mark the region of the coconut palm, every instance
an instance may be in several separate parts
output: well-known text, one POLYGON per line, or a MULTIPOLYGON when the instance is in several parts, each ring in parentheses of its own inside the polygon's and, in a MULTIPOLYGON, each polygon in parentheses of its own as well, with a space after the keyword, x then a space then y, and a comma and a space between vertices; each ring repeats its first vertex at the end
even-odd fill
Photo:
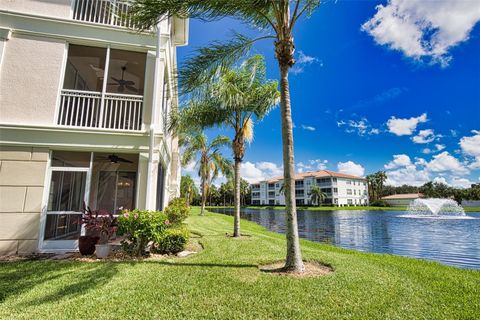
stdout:
POLYGON ((231 169, 231 162, 229 161, 220 153, 219 148, 225 146, 230 146, 231 142, 229 138, 225 136, 218 136, 209 143, 208 139, 204 133, 199 133, 188 136, 185 140, 185 149, 182 156, 182 165, 184 166, 198 159, 196 164, 201 182, 201 215, 204 215, 205 204, 207 199, 208 190, 213 180, 217 177, 219 173, 227 174, 231 169))
POLYGON ((186 107, 182 108, 179 113, 173 115, 173 121, 179 123, 176 125, 202 128, 217 126, 226 127, 233 130, 234 134, 232 145, 234 164, 234 228, 233 237, 240 237, 241 183, 240 169, 245 153, 246 142, 251 142, 253 138, 253 129, 254 121, 259 121, 267 115, 270 110, 276 106, 279 98, 278 85, 277 81, 267 81, 265 74, 265 66, 263 56, 257 54, 247 59, 237 68, 227 68, 220 70, 212 81, 201 85, 194 96, 190 100, 186 107))
POLYGON ((317 205, 318 206, 326 200, 327 194, 323 192, 319 186, 312 186, 309 193, 311 203, 313 203, 317 205))
POLYGON ((218 70, 230 65, 248 52, 256 41, 264 39, 274 39, 273 46, 280 73, 281 111, 283 154, 285 193, 287 225, 286 233, 287 243, 287 253, 284 271, 303 272, 304 268, 300 249, 295 199, 294 176, 294 161, 292 117, 288 75, 290 69, 295 63, 294 55, 295 47, 293 37, 294 28, 302 16, 311 14, 320 4, 320 0, 217 0, 133 0, 130 12, 135 23, 141 29, 145 30, 153 27, 166 16, 173 16, 199 18, 205 21, 212 21, 227 17, 234 18, 258 30, 263 35, 254 39, 235 32, 229 41, 212 43, 206 47, 198 49, 198 54, 186 62, 179 74, 179 82, 182 93, 194 93, 198 85, 215 76, 218 70))

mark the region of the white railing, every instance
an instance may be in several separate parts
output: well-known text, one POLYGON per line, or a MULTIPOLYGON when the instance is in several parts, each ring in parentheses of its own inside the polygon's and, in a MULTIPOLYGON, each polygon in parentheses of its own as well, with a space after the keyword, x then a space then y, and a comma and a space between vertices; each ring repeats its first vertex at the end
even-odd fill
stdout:
POLYGON ((128 14, 129 5, 127 1, 115 0, 75 0, 73 15, 73 19, 82 21, 130 28, 134 28, 135 26, 128 14))
POLYGON ((143 96, 109 93, 103 95, 99 92, 95 92, 63 89, 61 93, 61 99, 57 125, 66 126, 109 129, 122 130, 137 131, 142 129, 142 120, 143 96))

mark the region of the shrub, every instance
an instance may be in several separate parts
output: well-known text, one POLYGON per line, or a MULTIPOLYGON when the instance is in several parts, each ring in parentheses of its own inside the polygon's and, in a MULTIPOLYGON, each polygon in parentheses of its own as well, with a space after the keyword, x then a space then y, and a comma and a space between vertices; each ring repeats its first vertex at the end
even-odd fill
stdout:
POLYGON ((159 253, 166 254, 174 254, 183 251, 185 248, 189 238, 189 233, 187 229, 183 227, 177 227, 175 228, 167 229, 162 236, 156 239, 156 242, 154 246, 154 250, 159 253))
POLYGON ((372 202, 371 201, 370 206, 385 207, 389 207, 390 206, 386 201, 382 200, 377 200, 372 202))
POLYGON ((130 255, 139 256, 145 253, 147 245, 152 241, 162 236, 165 231, 170 224, 165 214, 157 211, 143 211, 136 209, 131 211, 124 211, 118 219, 118 235, 126 235, 126 239, 121 242, 123 250, 130 255))
POLYGON ((170 201, 168 205, 165 209, 164 212, 166 215, 168 219, 172 224, 177 225, 181 223, 188 217, 190 210, 188 206, 187 201, 183 198, 174 198, 174 199, 170 201))

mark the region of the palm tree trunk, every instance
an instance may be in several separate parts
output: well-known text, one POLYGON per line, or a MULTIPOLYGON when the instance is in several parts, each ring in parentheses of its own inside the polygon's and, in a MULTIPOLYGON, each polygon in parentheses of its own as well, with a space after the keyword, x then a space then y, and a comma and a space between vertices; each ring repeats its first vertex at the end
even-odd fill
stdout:
POLYGON ((241 161, 236 157, 235 156, 234 171, 234 184, 235 182, 234 191, 234 205, 235 209, 234 216, 234 228, 233 237, 240 237, 240 167, 241 161))
POLYGON ((288 71, 288 66, 279 61, 281 80, 280 84, 281 98, 280 104, 281 108, 282 136, 284 173, 284 184, 285 186, 284 193, 286 205, 286 216, 287 228, 286 232, 287 248, 286 264, 284 268, 286 271, 299 272, 304 272, 304 266, 300 249, 295 198, 294 159, 293 136, 290 95, 289 92, 288 71))
POLYGON ((201 185, 202 192, 201 209, 200 215, 203 216, 204 214, 206 199, 206 185, 205 180, 206 179, 202 178, 201 185))

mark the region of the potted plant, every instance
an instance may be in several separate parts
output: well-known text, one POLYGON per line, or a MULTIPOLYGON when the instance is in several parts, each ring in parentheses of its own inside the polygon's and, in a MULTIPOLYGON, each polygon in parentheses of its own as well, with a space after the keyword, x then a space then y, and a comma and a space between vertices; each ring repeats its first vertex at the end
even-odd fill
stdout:
POLYGON ((107 258, 111 250, 111 246, 108 242, 111 236, 116 232, 117 228, 117 218, 111 213, 104 210, 93 211, 88 207, 82 220, 84 221, 87 232, 94 232, 98 235, 94 245, 95 249, 95 253, 98 258, 107 258))
POLYGON ((94 230, 96 215, 90 208, 86 207, 83 211, 83 214, 81 219, 81 223, 85 225, 86 235, 79 237, 79 250, 82 255, 92 255, 95 251, 95 246, 100 238, 95 234, 94 230))

